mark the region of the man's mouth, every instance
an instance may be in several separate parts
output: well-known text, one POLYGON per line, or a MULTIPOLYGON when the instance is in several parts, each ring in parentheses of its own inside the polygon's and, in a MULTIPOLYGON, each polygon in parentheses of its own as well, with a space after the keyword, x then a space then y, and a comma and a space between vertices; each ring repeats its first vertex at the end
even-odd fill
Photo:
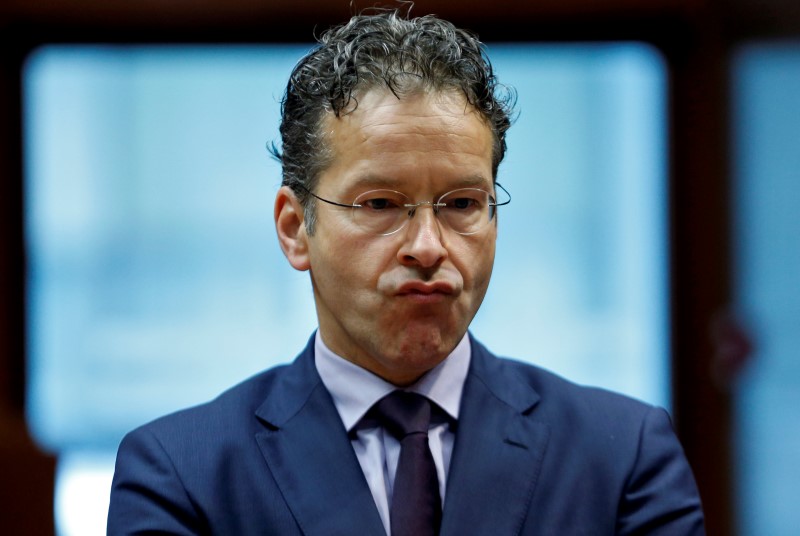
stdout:
POLYGON ((413 295, 414 296, 433 296, 438 295, 442 296, 451 295, 455 292, 453 285, 446 281, 425 282, 421 281, 408 281, 400 286, 397 290, 396 295, 401 296, 413 295))

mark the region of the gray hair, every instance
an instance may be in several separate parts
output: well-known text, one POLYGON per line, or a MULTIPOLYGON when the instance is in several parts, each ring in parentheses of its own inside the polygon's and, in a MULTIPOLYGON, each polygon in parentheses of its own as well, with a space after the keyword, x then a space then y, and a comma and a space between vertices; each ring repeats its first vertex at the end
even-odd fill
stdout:
POLYGON ((281 162, 283 170, 282 184, 291 187, 304 207, 306 230, 313 235, 315 219, 314 199, 309 193, 315 186, 320 174, 331 162, 333 154, 323 132, 323 122, 329 113, 339 117, 352 111, 358 104, 355 91, 364 92, 377 87, 386 88, 399 98, 419 90, 447 91, 454 90, 462 92, 468 101, 486 120, 492 131, 494 139, 492 169, 494 179, 506 151, 505 135, 510 126, 515 97, 514 91, 498 84, 483 45, 474 35, 434 16, 426 16, 410 19, 393 10, 354 16, 348 23, 328 30, 319 39, 319 45, 298 62, 291 74, 282 103, 282 119, 280 127, 282 150, 272 145, 271 152, 281 162))

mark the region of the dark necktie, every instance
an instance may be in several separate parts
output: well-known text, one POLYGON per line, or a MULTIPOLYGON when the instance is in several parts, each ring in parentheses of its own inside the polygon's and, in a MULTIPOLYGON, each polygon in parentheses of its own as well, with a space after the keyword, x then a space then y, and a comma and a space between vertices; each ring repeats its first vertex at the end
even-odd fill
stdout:
POLYGON ((435 466, 428 442, 428 430, 431 413, 431 405, 427 398, 419 394, 401 391, 394 391, 378 402, 375 407, 377 415, 385 429, 400 441, 401 449, 394 482, 390 512, 391 536, 434 536, 438 534, 442 515, 438 480, 435 466))

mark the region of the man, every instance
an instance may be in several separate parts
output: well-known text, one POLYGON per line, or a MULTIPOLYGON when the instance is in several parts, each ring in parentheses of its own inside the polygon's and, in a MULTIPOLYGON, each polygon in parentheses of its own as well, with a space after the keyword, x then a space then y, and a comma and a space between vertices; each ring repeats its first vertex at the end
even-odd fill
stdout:
POLYGON ((390 12, 360 16, 322 36, 321 46, 303 59, 292 73, 283 104, 282 143, 283 184, 275 199, 275 220, 280 246, 293 268, 310 272, 320 328, 293 364, 266 371, 207 404, 160 419, 129 434, 120 446, 111 497, 108 533, 334 535, 703 534, 702 510, 693 477, 664 411, 601 390, 579 387, 535 367, 497 358, 466 332, 484 297, 492 270, 497 232, 497 208, 509 199, 495 179, 509 125, 510 99, 502 97, 477 39, 432 16, 408 20, 390 12), (418 429, 398 431, 412 412, 418 429))

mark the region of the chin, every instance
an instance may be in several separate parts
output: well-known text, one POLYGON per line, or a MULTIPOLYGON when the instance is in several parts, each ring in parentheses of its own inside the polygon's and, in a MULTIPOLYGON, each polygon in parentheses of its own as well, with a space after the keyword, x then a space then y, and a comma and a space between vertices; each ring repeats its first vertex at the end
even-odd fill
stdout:
POLYGON ((439 325, 434 327, 429 325, 419 326, 408 325, 402 332, 398 347, 398 357, 403 360, 414 363, 435 362, 431 368, 443 360, 455 347, 461 339, 463 333, 459 335, 453 331, 442 331, 439 325))
POLYGON ((392 366, 386 369, 387 375, 381 375, 384 379, 398 386, 408 386, 419 380, 423 376, 442 362, 449 354, 445 354, 435 359, 430 355, 401 356, 396 359, 392 366))

